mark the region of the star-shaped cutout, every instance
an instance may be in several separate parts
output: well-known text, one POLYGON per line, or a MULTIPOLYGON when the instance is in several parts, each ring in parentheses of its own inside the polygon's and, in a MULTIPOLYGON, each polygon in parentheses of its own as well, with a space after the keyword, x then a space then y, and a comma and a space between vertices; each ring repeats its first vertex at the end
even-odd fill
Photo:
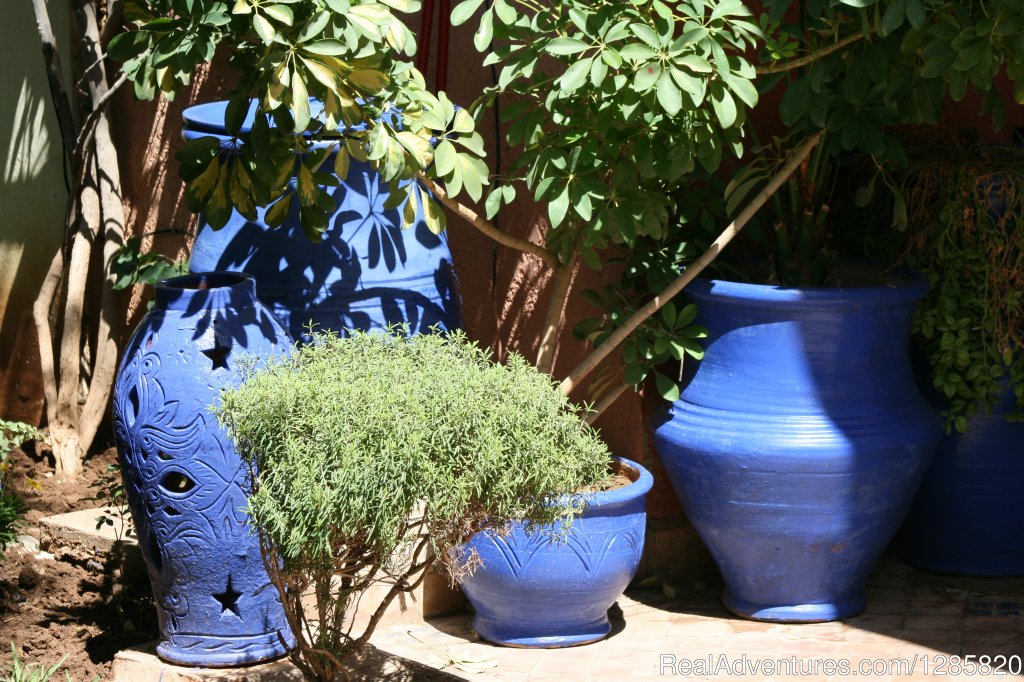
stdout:
POLYGON ((223 368, 228 370, 227 357, 230 352, 231 348, 230 344, 222 344, 221 339, 215 336, 214 347, 200 352, 210 359, 212 364, 211 369, 223 368))
POLYGON ((214 593, 212 596, 222 605, 222 615, 230 612, 239 617, 237 601, 241 594, 233 589, 231 575, 229 574, 226 589, 221 593, 214 593))

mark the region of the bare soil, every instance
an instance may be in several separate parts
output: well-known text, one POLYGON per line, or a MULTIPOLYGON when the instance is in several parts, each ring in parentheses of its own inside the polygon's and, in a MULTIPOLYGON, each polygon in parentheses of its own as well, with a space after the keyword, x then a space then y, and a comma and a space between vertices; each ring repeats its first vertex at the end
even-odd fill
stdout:
MULTIPOLYGON (((90 556, 70 561, 53 558, 29 542, 7 548, 5 560, 0 560, 0 675, 6 672, 10 662, 12 644, 23 662, 53 665, 66 656, 64 664, 55 679, 63 680, 65 670, 75 682, 107 678, 114 655, 121 649, 154 639, 157 635, 156 615, 145 576, 132 575, 132 580, 122 580, 122 562, 118 556, 90 556)), ((100 505, 90 500, 99 490, 93 485, 105 475, 107 466, 116 461, 116 451, 112 448, 87 458, 81 478, 73 483, 54 480, 52 457, 28 447, 13 453, 13 483, 28 507, 21 533, 39 539, 38 520, 46 516, 100 505)))

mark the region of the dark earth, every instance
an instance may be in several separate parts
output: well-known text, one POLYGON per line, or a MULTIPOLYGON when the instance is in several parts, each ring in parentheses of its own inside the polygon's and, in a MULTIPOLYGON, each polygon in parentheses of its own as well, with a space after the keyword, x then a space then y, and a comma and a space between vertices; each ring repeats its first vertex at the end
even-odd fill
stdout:
MULTIPOLYGON (((157 638, 156 616, 146 577, 137 567, 126 572, 126 580, 121 579, 123 562, 116 555, 51 558, 30 541, 7 548, 0 570, 0 675, 10 666, 12 645, 23 663, 43 663, 50 667, 66 657, 54 680, 65 680, 65 672, 76 682, 107 678, 114 655, 121 649, 157 638)), ((101 505, 93 499, 99 490, 98 482, 107 475, 107 466, 117 461, 113 447, 87 458, 79 481, 62 483, 53 478, 53 461, 48 452, 38 451, 30 446, 12 453, 13 474, 10 479, 28 507, 20 533, 39 540, 39 518, 101 505)))

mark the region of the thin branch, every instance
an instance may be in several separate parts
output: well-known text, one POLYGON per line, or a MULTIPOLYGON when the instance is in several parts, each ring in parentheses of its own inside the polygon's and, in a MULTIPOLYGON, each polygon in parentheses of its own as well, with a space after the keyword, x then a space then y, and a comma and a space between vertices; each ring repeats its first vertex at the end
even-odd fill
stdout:
POLYGON ((71 158, 74 151, 73 142, 75 138, 73 117, 66 87, 63 80, 63 75, 59 53, 46 6, 45 0, 32 0, 37 26, 37 30, 40 38, 52 100, 55 107, 60 131, 67 158, 71 158))
POLYGON ((127 74, 122 74, 118 80, 108 88, 100 98, 95 102, 94 106, 83 123, 75 142, 75 149, 79 150, 90 141, 94 131, 95 125, 104 111, 107 105, 115 94, 128 80, 127 74))
POLYGON ((624 383, 620 383, 607 391, 603 397, 596 403, 587 416, 585 421, 589 424, 592 424, 613 404, 625 393, 630 386, 624 383))
POLYGON ((799 58, 784 62, 756 67, 755 72, 758 76, 786 72, 806 66, 846 47, 851 44, 867 37, 867 33, 859 31, 828 46, 799 58))
POLYGON ((569 262, 556 268, 554 281, 544 322, 542 339, 538 350, 537 365, 539 371, 550 374, 553 367, 558 334, 563 317, 568 295, 573 279, 579 255, 579 249, 575 248, 571 256, 569 262))
POLYGON ((715 259, 725 246, 730 242, 769 199, 791 176, 819 142, 822 134, 818 133, 803 142, 797 149, 779 172, 757 195, 740 214, 719 236, 704 254, 686 268, 683 274, 650 301, 636 311, 598 347, 578 365, 574 371, 561 383, 560 388, 566 396, 575 388, 616 348, 641 324, 680 292, 715 259))
POLYGON ((530 254, 538 258, 551 268, 556 268, 560 265, 556 254, 544 247, 508 234, 500 230, 469 207, 449 197, 445 189, 423 172, 418 172, 417 177, 441 203, 477 229, 498 243, 530 254))

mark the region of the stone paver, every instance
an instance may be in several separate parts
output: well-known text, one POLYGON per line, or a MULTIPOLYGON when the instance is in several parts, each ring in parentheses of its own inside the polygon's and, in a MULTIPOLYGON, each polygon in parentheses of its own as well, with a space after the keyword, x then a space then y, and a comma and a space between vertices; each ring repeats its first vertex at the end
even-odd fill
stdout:
POLYGON ((1024 675, 967 674, 951 657, 1013 655, 1018 666, 1024 656, 1024 578, 983 580, 937 576, 916 571, 893 559, 885 559, 869 586, 869 604, 863 615, 838 623, 808 624, 769 624, 738 619, 718 604, 711 588, 679 593, 672 600, 655 589, 632 590, 617 603, 621 611, 613 610, 613 635, 601 643, 571 649, 538 651, 504 648, 481 642, 472 630, 469 613, 435 619, 414 627, 395 625, 377 630, 372 641, 379 650, 440 669, 458 679, 504 682, 559 680, 577 682, 680 679, 733 680, 807 680, 838 681, 853 678, 876 681, 911 682, 918 680, 1024 680, 1024 675), (460 658, 471 658, 480 667, 476 674, 459 668, 460 658))

